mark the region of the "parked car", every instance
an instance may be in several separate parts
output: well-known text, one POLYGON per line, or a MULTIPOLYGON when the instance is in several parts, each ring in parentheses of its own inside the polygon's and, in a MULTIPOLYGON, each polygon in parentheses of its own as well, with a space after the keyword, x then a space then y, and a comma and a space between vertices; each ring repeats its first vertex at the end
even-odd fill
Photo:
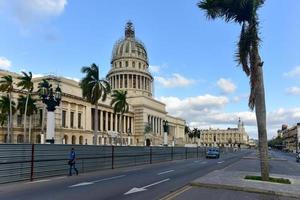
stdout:
POLYGON ((219 158, 220 157, 220 153, 218 148, 208 148, 206 152, 206 158, 219 158))

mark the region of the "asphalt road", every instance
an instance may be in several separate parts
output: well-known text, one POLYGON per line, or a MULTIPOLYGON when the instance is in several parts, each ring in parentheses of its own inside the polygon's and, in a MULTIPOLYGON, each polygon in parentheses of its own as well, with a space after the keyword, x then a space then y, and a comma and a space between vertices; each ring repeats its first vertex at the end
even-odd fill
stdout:
POLYGON ((221 156, 220 159, 196 159, 180 160, 136 167, 127 168, 95 172, 69 177, 58 177, 28 182, 15 183, 4 185, 0 185, 0 199, 7 200, 64 200, 66 199, 79 200, 122 199, 140 199, 147 200, 158 199, 187 184, 191 181, 208 173, 214 170, 221 169, 236 162, 243 156, 249 153, 249 151, 240 151, 242 152, 229 153, 221 156))

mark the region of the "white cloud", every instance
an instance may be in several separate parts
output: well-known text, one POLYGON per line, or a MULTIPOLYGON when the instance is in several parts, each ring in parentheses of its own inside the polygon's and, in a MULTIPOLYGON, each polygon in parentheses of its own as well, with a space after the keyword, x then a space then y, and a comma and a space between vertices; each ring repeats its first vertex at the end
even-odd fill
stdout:
POLYGON ((220 78, 217 83, 218 87, 222 90, 222 92, 226 93, 226 94, 235 92, 236 88, 236 85, 229 79, 220 78))
POLYGON ((293 77, 300 76, 300 66, 298 66, 296 67, 290 71, 285 73, 284 74, 285 77, 293 77))
MULTIPOLYGON (((157 99, 166 104, 166 110, 172 115, 183 118, 188 122, 191 127, 208 128, 210 127, 215 128, 220 128, 227 129, 227 127, 236 127, 238 118, 241 118, 244 122, 247 131, 250 137, 257 138, 257 132, 256 119, 255 112, 246 111, 232 112, 226 112, 225 109, 229 102, 227 97, 221 96, 203 95, 205 96, 187 97, 189 98, 180 99, 176 97, 161 97, 157 99)), ((287 109, 281 108, 271 111, 267 112, 267 122, 268 138, 272 138, 273 136, 277 134, 276 130, 280 129, 282 124, 294 125, 298 122, 300 122, 300 107, 296 108, 287 109)))
POLYGON ((54 17, 59 15, 64 11, 65 7, 67 4, 67 0, 10 0, 2 3, 0 8, 3 13, 8 13, 24 27, 25 27, 33 23, 46 19, 50 17, 54 17))
POLYGON ((149 69, 151 73, 159 73, 160 69, 160 66, 156 65, 149 65, 149 69))
POLYGON ((0 57, 0 68, 3 69, 8 70, 11 66, 11 61, 4 57, 0 57))
POLYGON ((169 88, 176 87, 185 87, 190 85, 194 83, 195 83, 195 81, 191 79, 188 79, 181 75, 176 73, 175 73, 170 77, 166 78, 162 77, 159 76, 155 77, 155 80, 160 83, 163 87, 169 88))
POLYGON ((294 86, 286 89, 286 93, 292 95, 299 95, 300 93, 300 87, 294 86))

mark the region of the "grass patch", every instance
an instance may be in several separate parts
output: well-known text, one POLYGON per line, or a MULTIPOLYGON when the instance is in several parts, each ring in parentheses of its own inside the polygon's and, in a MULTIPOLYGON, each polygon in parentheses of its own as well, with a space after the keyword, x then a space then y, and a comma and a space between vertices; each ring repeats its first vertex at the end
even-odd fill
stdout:
MULTIPOLYGON (((268 182, 278 183, 285 184, 291 184, 290 180, 289 179, 279 178, 269 177, 269 181, 268 182)), ((262 181, 262 180, 261 176, 251 176, 247 175, 246 177, 245 175, 245 179, 251 180, 255 180, 262 181)))

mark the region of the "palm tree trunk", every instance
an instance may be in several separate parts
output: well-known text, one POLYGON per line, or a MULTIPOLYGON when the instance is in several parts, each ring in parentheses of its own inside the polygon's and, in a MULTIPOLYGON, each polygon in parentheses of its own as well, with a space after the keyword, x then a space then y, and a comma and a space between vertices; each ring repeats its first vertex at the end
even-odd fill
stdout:
POLYGON ((10 143, 10 136, 11 138, 10 133, 10 123, 9 114, 7 114, 7 134, 6 143, 10 143))
POLYGON ((29 134, 28 132, 29 138, 29 142, 32 143, 33 143, 31 140, 31 131, 32 119, 32 115, 30 115, 29 120, 29 134))
POLYGON ((261 67, 259 64, 257 73, 258 77, 258 81, 256 90, 255 107, 258 131, 259 141, 259 148, 260 160, 261 172, 262 180, 266 181, 269 180, 269 174, 268 153, 267 137, 266 122, 266 113, 265 96, 264 85, 263 76, 263 72, 262 65, 261 67))
POLYGON ((93 139, 93 145, 97 145, 97 139, 98 123, 98 103, 96 103, 95 106, 95 111, 94 115, 95 115, 94 120, 94 124, 93 139))
POLYGON ((24 114, 24 131, 23 135, 24 133, 25 142, 28 143, 29 142, 30 143, 29 135, 27 138, 26 132, 27 118, 27 108, 28 104, 29 94, 27 94, 26 97, 25 109, 24 114))
POLYGON ((122 138, 123 132, 123 115, 121 112, 120 118, 121 116, 120 123, 121 123, 120 125, 121 131, 120 129, 121 139, 121 146, 123 146, 123 136, 122 138))
MULTIPOLYGON (((45 129, 45 118, 46 110, 46 106, 47 105, 43 104, 43 108, 42 119, 41 129, 41 133, 44 134, 45 132, 44 127, 45 129)), ((41 143, 43 143, 42 140, 41 143)))
POLYGON ((10 105, 9 112, 10 112, 9 115, 9 125, 8 123, 9 129, 9 143, 13 143, 14 138, 13 137, 13 131, 12 129, 13 125, 12 121, 13 123, 12 116, 12 95, 10 91, 9 95, 9 99, 10 103, 9 107, 10 105))

